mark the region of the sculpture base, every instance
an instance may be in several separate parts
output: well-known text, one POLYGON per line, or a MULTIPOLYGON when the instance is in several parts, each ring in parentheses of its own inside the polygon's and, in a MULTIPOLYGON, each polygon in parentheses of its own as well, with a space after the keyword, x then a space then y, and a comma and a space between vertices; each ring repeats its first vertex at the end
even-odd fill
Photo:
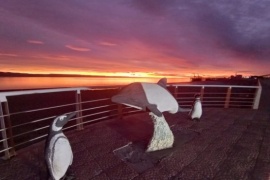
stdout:
POLYGON ((173 145, 174 141, 174 137, 172 132, 170 128, 163 115, 160 117, 157 116, 151 112, 149 114, 153 121, 154 125, 154 132, 150 142, 148 145, 146 152, 150 152, 164 149, 171 148, 173 145))

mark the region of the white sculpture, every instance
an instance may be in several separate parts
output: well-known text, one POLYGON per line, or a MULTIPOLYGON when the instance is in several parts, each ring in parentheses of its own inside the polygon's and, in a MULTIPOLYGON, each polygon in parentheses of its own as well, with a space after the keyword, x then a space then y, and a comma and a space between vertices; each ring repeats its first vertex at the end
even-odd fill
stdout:
POLYGON ((162 113, 166 111, 173 114, 179 112, 191 111, 188 109, 184 109, 179 107, 178 103, 176 100, 167 89, 166 86, 167 82, 166 78, 162 78, 158 83, 149 83, 139 82, 130 84, 125 87, 116 95, 112 97, 112 101, 116 103, 122 104, 139 109, 146 111, 148 110, 150 111, 150 115, 153 121, 154 125, 154 133, 152 138, 148 146, 147 150, 148 152, 153 151, 169 148, 173 146, 174 138, 173 134, 170 129, 162 113))

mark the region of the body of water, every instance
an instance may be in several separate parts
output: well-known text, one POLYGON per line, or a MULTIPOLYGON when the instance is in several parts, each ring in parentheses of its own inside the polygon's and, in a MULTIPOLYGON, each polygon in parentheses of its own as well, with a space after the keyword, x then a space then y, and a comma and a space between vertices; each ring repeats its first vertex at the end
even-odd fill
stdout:
MULTIPOLYGON (((71 87, 85 87, 102 86, 106 86, 125 85, 134 82, 158 82, 159 78, 115 78, 109 77, 111 78, 101 77, 0 77, 0 90, 4 90, 27 89, 33 89, 48 88, 71 87)), ((187 82, 189 82, 189 79, 181 78, 168 78, 168 83, 187 82)))

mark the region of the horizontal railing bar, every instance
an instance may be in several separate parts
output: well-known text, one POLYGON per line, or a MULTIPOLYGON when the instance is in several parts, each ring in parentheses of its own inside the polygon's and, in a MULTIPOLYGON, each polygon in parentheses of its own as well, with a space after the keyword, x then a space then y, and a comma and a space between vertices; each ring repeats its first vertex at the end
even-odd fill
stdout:
MULTIPOLYGON (((206 94, 207 95, 212 95, 210 96, 217 95, 222 95, 220 94, 225 95, 228 93, 219 93, 221 94, 215 93, 204 93, 204 98, 206 94)), ((231 95, 252 95, 255 93, 231 93, 231 95)))
MULTIPOLYGON (((207 101, 207 99, 223 99, 227 97, 205 97, 204 96, 203 101, 207 101)), ((243 99, 252 100, 255 98, 242 98, 232 97, 229 99, 243 99)), ((181 101, 181 98, 176 98, 176 99, 181 101)), ((193 98, 184 98, 187 99, 195 99, 193 98)), ((226 100, 222 101, 220 102, 226 102, 224 101, 226 100)))
MULTIPOLYGON (((29 122, 16 125, 15 125, 10 128, 15 128, 29 124, 33 124, 34 123, 43 121, 55 118, 58 116, 56 115, 54 116, 52 116, 40 119, 34 120, 29 122)), ((80 110, 76 111, 69 112, 66 114, 70 113, 75 112, 80 112, 80 110)), ((7 128, 5 129, 10 129, 8 128, 7 128)))
POLYGON ((142 110, 132 110, 134 111, 123 112, 123 114, 129 114, 130 113, 144 111, 142 110))
MULTIPOLYGON (((222 93, 224 92, 220 93, 218 92, 214 92, 214 94, 220 95, 223 94, 221 95, 226 95, 228 93, 226 92, 222 93)), ((210 95, 208 94, 213 95, 213 92, 204 92, 204 95, 210 95)))
POLYGON ((8 117, 8 115, 0 115, 1 118, 8 117))
MULTIPOLYGON (((207 95, 225 95, 228 93, 224 92, 226 93, 211 92, 204 92, 204 96, 207 95)), ((199 92, 192 92, 194 93, 186 92, 179 92, 174 94, 177 94, 175 95, 184 94, 189 94, 193 95, 197 93, 201 93, 199 92)), ((239 94, 244 95, 242 94, 247 95, 252 95, 255 93, 231 93, 231 95, 241 95, 239 94)))
POLYGON ((177 94, 175 95, 182 94, 189 94, 193 95, 201 92, 178 92, 174 94, 177 94))
POLYGON ((230 99, 243 99, 254 100, 256 98, 252 98, 240 97, 230 97, 230 99))
MULTIPOLYGON (((216 101, 214 99, 212 100, 205 100, 205 99, 201 102, 222 102, 225 103, 225 101, 216 100, 216 101)), ((237 98, 236 100, 230 99, 229 103, 230 102, 253 102, 249 99, 245 101, 243 100, 241 101, 237 101, 237 98)))
POLYGON ((10 113, 10 115, 15 115, 24 113, 28 113, 40 111, 52 109, 63 107, 74 105, 78 104, 76 103, 71 103, 73 104, 69 104, 56 106, 44 108, 42 108, 31 110, 20 112, 10 113))
MULTIPOLYGON (((9 129, 15 128, 26 125, 31 124, 38 122, 39 122, 55 118, 58 116, 52 116, 50 117, 44 118, 32 121, 26 123, 18 124, 20 125, 15 125, 10 128, 1 129, 0 131, 3 131, 9 129)), ((109 111, 105 111, 97 113, 92 114, 87 116, 83 116, 83 117, 87 117, 92 115, 101 114, 107 112, 114 111, 112 110, 107 110, 109 111)), ((84 110, 79 110, 81 111, 71 111, 74 112, 81 112, 84 110)), ((77 120, 75 119, 77 118, 73 119, 73 120, 77 120)), ((70 121, 72 121, 71 119, 70 121)))
POLYGON ((1 127, 0 132, 6 130, 6 128, 2 128, 1 127))
MULTIPOLYGON (((82 122, 84 123, 79 123, 75 125, 70 126, 65 128, 62 129, 64 130, 69 129, 73 127, 77 127, 76 126, 88 123, 97 121, 101 119, 105 119, 106 118, 111 117, 111 115, 107 116, 106 116, 99 118, 97 118, 93 120, 82 122)), ((115 115, 114 114, 114 116, 115 116, 115 115)))
MULTIPOLYGON (((224 97, 205 97, 204 95, 203 99, 205 102, 206 99, 226 99, 225 95, 224 97)), ((226 100, 224 100, 224 101, 225 101, 226 100)))
MULTIPOLYGON (((29 131, 15 135, 12 137, 14 138, 27 134, 31 133, 32 132, 36 132, 49 127, 51 126, 45 126, 40 128, 39 128, 29 131)), ((69 122, 72 121, 76 120, 77 119, 79 118, 72 118, 74 119, 70 119, 69 122)), ((92 116, 92 114, 85 116, 84 116, 81 118, 85 117, 92 116)), ((80 124, 82 123, 78 123, 74 126, 76 126, 80 124)), ((7 140, 11 138, 9 138, 4 139, 7 140)))
MULTIPOLYGON (((18 134, 12 137, 19 137, 19 136, 27 134, 31 132, 35 132, 49 127, 50 126, 46 126, 44 127, 38 128, 24 133, 18 134)), ((96 114, 92 114, 80 117, 82 118, 92 116, 98 114, 101 114, 107 112, 111 112, 109 111, 103 111, 105 112, 96 113, 96 114)), ((68 121, 73 121, 79 118, 74 118, 68 121)), ((80 124, 81 124, 83 123, 78 123, 74 126, 76 126, 80 124)), ((9 139, 8 137, 7 139, 9 139)))
POLYGON ((99 99, 87 101, 80 102, 83 104, 86 103, 96 102, 101 101, 110 100, 110 98, 104 98, 103 99, 99 99))
POLYGON ((12 126, 12 128, 16 128, 22 126, 35 123, 38 122, 39 122, 51 119, 58 117, 56 116, 52 116, 50 117, 44 118, 32 121, 25 123, 20 124, 12 126))
POLYGON ((249 103, 253 104, 253 102, 251 101, 235 101, 231 100, 230 103, 249 103))
MULTIPOLYGON (((58 115, 54 115, 56 116, 52 116, 40 119, 34 120, 29 122, 16 125, 12 126, 10 129, 15 128, 29 124, 33 124, 34 123, 43 121, 56 118, 58 115)), ((80 112, 80 110, 76 111, 69 112, 66 114, 70 113, 75 112, 80 112)), ((10 128, 5 128, 5 130, 6 130, 10 128)))
MULTIPOLYGON (((19 112, 15 112, 8 114, 11 115, 16 115, 26 113, 30 113, 40 111, 52 109, 63 107, 74 105, 80 104, 78 103, 69 103, 71 104, 67 104, 55 106, 43 108, 36 109, 30 110, 19 112)), ((94 100, 90 102, 92 102, 99 101, 107 100, 110 98, 107 98, 105 99, 94 100)), ((88 103, 86 102, 81 102, 82 104, 84 103, 88 103)), ((6 115, 5 115, 3 116, 8 116, 6 115)), ((91 101, 87 101, 89 102, 91 101)))
MULTIPOLYGON (((84 118, 92 116, 92 114, 88 114, 90 115, 85 115, 80 117, 69 120, 69 121, 73 121, 79 118, 84 118)), ((117 109, 113 110, 109 110, 108 112, 114 111, 117 110, 117 109)), ((79 125, 81 123, 76 123, 76 125, 79 125)), ((102 114, 101 112, 100 114, 102 114)))
MULTIPOLYGON (((12 128, 15 128, 29 124, 32 124, 38 122, 44 121, 50 119, 58 117, 56 116, 53 116, 45 118, 35 120, 25 123, 24 123, 17 125, 12 126, 12 128)), ((88 110, 101 108, 105 107, 114 106, 118 104, 112 104, 110 105, 106 105, 93 108, 86 109, 77 111, 72 111, 75 112, 80 112, 88 110)), ((10 128, 6 128, 4 129, 8 129, 10 128)))
POLYGON ((213 104, 211 103, 207 104, 209 103, 206 103, 202 104, 203 106, 210 105, 215 106, 216 105, 220 105, 224 106, 224 103, 218 103, 214 104, 213 102, 213 104))
POLYGON ((203 101, 202 104, 209 103, 223 103, 224 105, 224 101, 203 101))
MULTIPOLYGON (((99 120, 108 118, 112 116, 117 116, 117 113, 116 115, 106 116, 100 118, 96 118, 96 119, 90 121, 86 121, 82 123, 79 123, 62 129, 65 130, 66 130, 77 126, 82 124, 86 124, 92 122, 99 121, 99 120)), ((14 146, 15 147, 20 146, 29 142, 34 141, 38 139, 40 139, 44 137, 48 136, 48 134, 44 135, 43 135, 29 140, 22 143, 20 143, 14 146)), ((0 153, 10 149, 12 149, 12 147, 6 149, 4 149, 1 151, 0 152, 0 153)), ((4 140, 10 139, 8 138, 4 140)), ((137 111, 132 111, 135 112, 137 111)))
POLYGON ((128 106, 124 106, 123 109, 136 109, 138 108, 128 106))
POLYGON ((194 101, 178 101, 176 102, 185 103, 192 103, 194 101))
POLYGON ((181 106, 181 107, 184 106, 182 107, 191 106, 193 105, 184 105, 186 104, 182 105, 181 106))
POLYGON ((115 106, 118 104, 110 104, 112 105, 107 105, 99 106, 91 108, 89 108, 81 110, 81 112, 91 110, 102 108, 111 106, 115 106))
POLYGON ((172 91, 177 94, 180 93, 185 93, 190 94, 195 93, 199 93, 201 89, 198 89, 194 91, 194 90, 192 91, 188 91, 180 89, 177 89, 177 91, 175 90, 176 91, 172 91))
MULTIPOLYGON (((29 133, 39 131, 46 128, 51 127, 49 126, 46 126, 39 128, 29 131, 15 135, 13 135, 13 138, 15 138, 29 133)), ((9 139, 9 138, 8 137, 8 139, 9 139)))
POLYGON ((220 88, 218 87, 223 88, 229 88, 227 87, 236 88, 250 88, 254 89, 255 88, 259 88, 259 86, 248 86, 232 85, 198 85, 182 84, 181 85, 175 84, 171 84, 171 86, 174 86, 178 88, 179 87, 209 87, 220 88))
MULTIPOLYGON (((179 94, 192 94, 192 95, 196 94, 200 94, 202 92, 196 92, 192 93, 174 93, 178 95, 179 94)), ((225 92, 225 93, 214 92, 214 93, 219 95, 224 94, 224 95, 228 93, 225 92)), ((202 94, 214 94, 211 92, 205 92, 202 94)))
POLYGON ((238 106, 236 107, 243 106, 252 106, 252 104, 250 105, 237 105, 231 104, 228 106, 238 106))
POLYGON ((103 111, 95 113, 92 113, 86 117, 93 116, 99 114, 108 113, 106 112, 111 112, 111 110, 106 110, 108 111, 103 111))
MULTIPOLYGON (((102 119, 103 119, 113 116, 117 116, 117 114, 113 115, 111 115, 98 118, 94 119, 95 120, 86 121, 82 123, 78 123, 75 125, 73 125, 63 129, 64 130, 74 127, 78 126, 79 125, 87 123, 96 121, 102 119)), ((83 116, 83 118, 91 116, 92 115, 85 115, 87 116, 83 116)), ((123 114, 127 114, 131 112, 123 112, 123 114)), ((138 111, 140 111, 139 109, 138 111)), ((72 120, 74 120, 73 118, 72 120)))
MULTIPOLYGON (((46 128, 49 128, 51 126, 49 125, 47 126, 46 126, 39 128, 33 130, 18 134, 14 135, 13 138, 15 138, 23 135, 28 134, 32 132, 36 132, 46 128)), ((74 118, 72 119, 68 120, 71 121, 78 119, 79 118, 74 118)), ((6 138, 6 140, 10 139, 11 138, 6 138)), ((77 125, 80 123, 76 124, 77 125)))
POLYGON ((210 104, 212 103, 206 104, 208 103, 204 104, 203 103, 203 107, 207 106, 211 106, 209 105, 214 106, 223 106, 224 108, 224 104, 222 103, 210 104))
POLYGON ((90 91, 91 89, 91 91, 102 90, 110 90, 115 89, 113 90, 122 88, 120 84, 119 86, 115 87, 109 87, 111 86, 105 87, 107 86, 103 87, 91 87, 90 91))
POLYGON ((36 140, 39 139, 43 138, 44 137, 48 136, 48 134, 40 136, 39 136, 35 138, 31 139, 27 141, 25 141, 21 143, 15 145, 14 147, 17 147, 25 144, 36 140))
POLYGON ((10 138, 5 138, 1 140, 0 141, 1 142, 8 140, 10 138))
POLYGON ((243 95, 241 94, 250 95, 254 95, 254 93, 248 93, 250 92, 244 93, 233 92, 230 94, 235 95, 236 93, 236 95, 240 94, 243 95))
MULTIPOLYGON (((219 105, 224 106, 224 104, 203 104, 203 108, 205 106, 215 106, 219 105)), ((229 104, 229 106, 252 106, 252 104, 247 104, 239 105, 241 104, 236 105, 232 104, 229 104)))
POLYGON ((0 153, 2 153, 13 148, 14 147, 10 147, 5 149, 0 150, 0 153))
POLYGON ((178 98, 174 98, 178 100, 183 99, 194 99, 194 97, 176 97, 178 98))

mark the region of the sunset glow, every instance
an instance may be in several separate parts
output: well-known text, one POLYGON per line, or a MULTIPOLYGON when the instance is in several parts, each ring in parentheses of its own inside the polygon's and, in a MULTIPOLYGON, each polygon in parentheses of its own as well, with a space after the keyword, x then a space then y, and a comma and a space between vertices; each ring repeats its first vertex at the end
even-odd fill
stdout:
POLYGON ((232 2, 215 2, 188 0, 162 2, 162 1, 148 1, 137 0, 124 1, 120 0, 112 1, 69 1, 65 2, 47 1, 41 1, 33 2, 29 0, 24 1, 13 0, 1 2, 0 10, 0 72, 16 72, 37 74, 78 74, 104 76, 151 77, 188 78, 195 76, 203 76, 222 77, 237 74, 248 75, 258 75, 269 74, 270 37, 269 32, 270 24, 268 19, 270 12, 265 9, 263 2, 259 5, 254 2, 239 1, 239 3, 232 2), (237 7, 241 13, 232 8, 237 7))

